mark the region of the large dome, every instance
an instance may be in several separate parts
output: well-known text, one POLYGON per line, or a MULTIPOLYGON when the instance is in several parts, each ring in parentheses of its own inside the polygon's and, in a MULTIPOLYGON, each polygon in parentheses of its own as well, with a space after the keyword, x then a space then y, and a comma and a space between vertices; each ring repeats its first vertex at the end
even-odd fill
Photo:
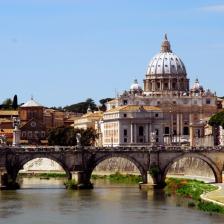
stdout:
POLYGON ((147 72, 146 75, 186 75, 186 70, 184 65, 182 61, 177 55, 172 52, 169 41, 167 39, 167 35, 165 35, 165 38, 162 44, 160 53, 159 53, 153 57, 148 66, 147 72))

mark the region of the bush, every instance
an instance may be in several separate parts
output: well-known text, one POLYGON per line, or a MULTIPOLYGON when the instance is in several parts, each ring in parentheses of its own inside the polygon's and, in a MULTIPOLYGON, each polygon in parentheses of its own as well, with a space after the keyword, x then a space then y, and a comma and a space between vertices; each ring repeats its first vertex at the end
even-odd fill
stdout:
POLYGON ((68 180, 65 182, 64 183, 64 184, 67 190, 68 189, 73 190, 77 189, 77 184, 75 180, 74 179, 72 180, 68 180))
POLYGON ((198 204, 198 208, 203 211, 209 212, 224 213, 224 207, 213 203, 211 202, 199 202, 198 204))

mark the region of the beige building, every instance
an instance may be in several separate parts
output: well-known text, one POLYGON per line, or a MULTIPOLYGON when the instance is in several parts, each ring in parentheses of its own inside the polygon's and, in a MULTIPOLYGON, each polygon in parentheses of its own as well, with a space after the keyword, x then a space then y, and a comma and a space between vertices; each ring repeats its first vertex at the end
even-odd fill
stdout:
POLYGON ((87 112, 87 113, 78 118, 77 117, 74 121, 74 128, 84 129, 91 128, 95 129, 98 136, 98 137, 95 142, 95 145, 98 146, 102 146, 102 124, 103 112, 101 111, 96 111, 92 112, 89 108, 87 112))
POLYGON ((89 128, 93 128, 96 129, 96 126, 100 120, 101 120, 103 116, 103 112, 101 111, 97 111, 91 112, 93 111, 88 111, 88 112, 80 117, 76 118, 74 121, 74 128, 85 129, 89 128))
POLYGON ((106 146, 136 145, 152 144, 156 142, 162 142, 163 140, 161 125, 163 121, 163 113, 159 107, 149 106, 127 105, 123 106, 119 106, 106 112, 103 117, 103 145, 106 146))
MULTIPOLYGON (((128 91, 126 91, 115 99, 107 103, 107 110, 104 115, 103 122, 103 143, 105 146, 114 143, 116 139, 116 145, 131 144, 142 144, 140 143, 152 144, 149 140, 151 135, 159 130, 158 137, 156 141, 160 144, 179 144, 184 143, 195 144, 195 138, 199 138, 204 135, 203 131, 204 125, 202 121, 206 118, 217 112, 218 104, 216 94, 210 91, 209 89, 205 90, 197 78, 191 89, 189 86, 189 81, 184 63, 177 55, 172 52, 170 43, 166 35, 162 43, 160 52, 153 57, 149 63, 144 80, 144 88, 135 80, 128 91), (159 118, 161 115, 161 120, 156 117, 152 115, 149 119, 145 117, 147 113, 143 110, 142 112, 134 110, 135 116, 133 116, 131 110, 126 113, 129 118, 129 125, 124 121, 128 118, 121 115, 121 108, 125 106, 132 106, 132 108, 143 108, 148 107, 157 108, 159 112, 159 118), (141 133, 144 137, 143 142, 139 141, 139 131, 132 132, 131 122, 138 127, 142 127, 141 133), (126 126, 128 137, 125 139, 122 133, 125 128, 122 126, 126 126), (109 121, 109 116, 114 116, 113 120, 109 121), (152 128, 148 129, 148 124, 152 128)), ((150 113, 154 114, 155 112, 153 108, 150 113)))

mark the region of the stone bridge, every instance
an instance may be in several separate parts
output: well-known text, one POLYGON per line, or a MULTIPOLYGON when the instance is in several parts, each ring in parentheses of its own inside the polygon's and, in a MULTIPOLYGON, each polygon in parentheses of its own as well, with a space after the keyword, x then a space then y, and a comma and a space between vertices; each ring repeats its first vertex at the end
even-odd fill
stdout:
POLYGON ((23 167, 26 163, 36 158, 47 158, 56 162, 62 166, 67 175, 68 179, 76 179, 77 183, 83 186, 89 186, 91 175, 95 167, 101 162, 109 158, 116 157, 122 157, 134 163, 140 172, 143 180, 143 184, 147 184, 148 180, 148 174, 151 175, 155 185, 162 188, 164 185, 166 176, 169 169, 173 163, 183 158, 188 157, 197 158, 207 163, 213 172, 217 183, 222 183, 222 174, 224 163, 224 148, 220 147, 213 148, 209 148, 171 147, 105 147, 107 148, 99 147, 62 147, 58 146, 52 147, 6 147, 2 146, 0 149, 0 170, 1 180, 0 184, 2 188, 9 188, 11 184, 16 183, 17 174, 23 167))

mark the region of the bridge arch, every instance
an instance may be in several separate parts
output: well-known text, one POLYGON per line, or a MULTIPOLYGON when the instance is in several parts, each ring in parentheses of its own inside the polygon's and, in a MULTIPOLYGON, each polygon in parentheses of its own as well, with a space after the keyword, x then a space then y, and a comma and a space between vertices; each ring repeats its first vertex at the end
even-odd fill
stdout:
POLYGON ((14 180, 16 180, 17 176, 19 172, 23 167, 25 164, 35 159, 36 159, 40 158, 53 160, 55 162, 60 165, 65 172, 68 179, 71 179, 71 174, 68 168, 64 163, 63 161, 57 158, 52 155, 44 154, 34 154, 31 156, 26 156, 22 158, 23 159, 17 161, 17 164, 16 169, 13 169, 13 173, 11 175, 14 180))
POLYGON ((115 153, 108 154, 107 152, 107 154, 100 156, 89 161, 87 167, 89 167, 88 171, 89 173, 89 178, 90 178, 93 171, 96 167, 98 165, 102 162, 108 159, 113 158, 123 158, 131 162, 136 166, 140 173, 142 177, 143 183, 147 183, 147 168, 146 168, 138 161, 133 157, 129 155, 125 154, 113 154, 115 153))
POLYGON ((162 172, 163 174, 163 179, 165 182, 165 179, 169 170, 174 163, 182 159, 187 158, 195 158, 200 160, 206 163, 212 171, 214 175, 215 179, 215 182, 218 183, 222 182, 222 171, 220 171, 216 164, 208 157, 202 154, 191 153, 187 153, 176 157, 169 162, 166 166, 162 172))

